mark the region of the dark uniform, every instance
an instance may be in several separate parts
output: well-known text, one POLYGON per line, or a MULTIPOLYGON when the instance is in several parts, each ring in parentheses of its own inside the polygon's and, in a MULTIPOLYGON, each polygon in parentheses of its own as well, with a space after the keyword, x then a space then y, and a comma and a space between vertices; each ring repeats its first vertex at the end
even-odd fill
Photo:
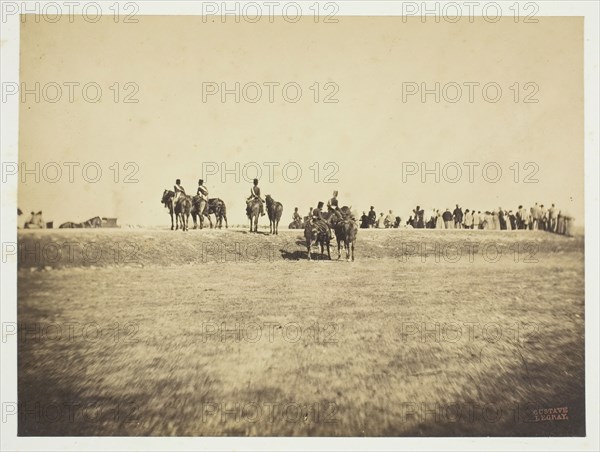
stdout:
POLYGON ((371 209, 368 214, 369 222, 370 227, 374 227, 377 220, 377 215, 375 211, 373 206, 371 206, 371 209))
POLYGON ((310 218, 312 225, 316 228, 318 232, 322 233, 326 233, 330 240, 332 236, 329 224, 323 219, 322 210, 323 202, 319 202, 317 208, 313 209, 310 218))

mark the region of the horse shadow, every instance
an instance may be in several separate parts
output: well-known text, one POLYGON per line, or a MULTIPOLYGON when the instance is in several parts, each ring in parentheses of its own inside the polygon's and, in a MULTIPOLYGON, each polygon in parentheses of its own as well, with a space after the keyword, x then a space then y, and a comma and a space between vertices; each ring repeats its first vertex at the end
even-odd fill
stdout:
MULTIPOLYGON (((281 258, 285 260, 296 261, 308 261, 307 250, 299 250, 289 251, 284 249, 280 249, 281 258)), ((322 256, 320 252, 313 249, 311 252, 311 257, 312 261, 330 261, 329 257, 326 254, 322 256)))
POLYGON ((248 235, 249 234, 254 234, 266 236, 272 235, 268 232, 264 231, 253 231, 251 232, 247 230, 244 230, 240 231, 235 231, 237 232, 248 235))
POLYGON ((300 250, 289 251, 284 249, 279 249, 282 259, 287 260, 292 260, 296 261, 303 260, 307 260, 307 255, 306 251, 300 250))
MULTIPOLYGON (((289 250, 289 249, 282 248, 279 250, 282 259, 287 260, 308 260, 308 257, 306 249, 306 240, 301 237, 297 237, 293 243, 300 249, 289 250)), ((314 242, 311 247, 311 256, 312 260, 324 261, 328 261, 330 260, 326 253, 322 257, 320 249, 320 245, 314 242)), ((331 245, 329 249, 333 251, 333 245, 331 245)))

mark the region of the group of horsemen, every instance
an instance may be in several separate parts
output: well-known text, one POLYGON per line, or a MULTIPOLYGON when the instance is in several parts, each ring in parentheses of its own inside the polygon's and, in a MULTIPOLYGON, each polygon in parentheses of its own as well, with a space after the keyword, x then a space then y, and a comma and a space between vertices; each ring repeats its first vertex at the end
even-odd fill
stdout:
MULTIPOLYGON (((325 219, 323 209, 324 203, 320 200, 316 208, 311 208, 307 219, 316 230, 327 234, 329 238, 332 238, 330 223, 325 219)), ((248 216, 250 211, 250 206, 253 201, 258 200, 260 207, 259 214, 264 217, 264 205, 265 201, 262 199, 258 179, 253 179, 253 185, 250 190, 250 195, 246 200, 248 216)), ((340 219, 344 218, 339 208, 338 191, 333 191, 333 197, 327 202, 328 218, 332 215, 336 215, 340 219)), ((197 194, 200 198, 200 212, 203 212, 208 202, 208 190, 204 184, 203 179, 199 179, 198 183, 197 194)), ((181 180, 177 178, 174 188, 174 198, 173 202, 175 206, 181 195, 187 196, 185 190, 181 185, 181 180)), ((303 219, 298 212, 298 208, 296 206, 293 216, 293 221, 301 223, 303 219)), ((355 221, 354 217, 350 214, 349 219, 355 221)))

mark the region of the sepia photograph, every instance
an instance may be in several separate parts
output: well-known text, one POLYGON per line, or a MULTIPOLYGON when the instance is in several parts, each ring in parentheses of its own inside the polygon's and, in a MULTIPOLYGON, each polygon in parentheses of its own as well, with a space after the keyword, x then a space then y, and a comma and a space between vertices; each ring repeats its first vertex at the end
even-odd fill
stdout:
POLYGON ((222 2, 20 2, 2 2, 2 450, 406 450, 596 450, 598 443, 598 2, 408 2, 404 1, 222 2))

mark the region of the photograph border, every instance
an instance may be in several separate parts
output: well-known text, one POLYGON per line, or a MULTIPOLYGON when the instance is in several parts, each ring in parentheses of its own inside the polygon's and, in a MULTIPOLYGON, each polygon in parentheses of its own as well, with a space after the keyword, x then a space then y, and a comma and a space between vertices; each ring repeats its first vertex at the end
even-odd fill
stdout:
MULTIPOLYGON (((584 16, 584 121, 585 149, 584 154, 585 208, 585 368, 586 412, 586 437, 565 438, 501 437, 422 438, 406 437, 382 438, 270 437, 17 437, 17 415, 5 418, 4 403, 17 400, 17 345, 16 336, 7 339, 4 335, 4 324, 17 324, 17 256, 3 256, 0 273, 1 297, 0 315, 2 327, 0 390, 2 405, 2 422, 0 426, 0 450, 149 450, 326 450, 382 450, 413 449, 465 451, 510 449, 547 451, 570 450, 598 450, 599 348, 599 235, 599 140, 599 19, 600 9, 598 1, 575 1, 533 2, 519 1, 519 3, 535 3, 539 5, 538 17, 551 16, 584 16)), ((2 83, 19 83, 19 48, 20 18, 18 14, 2 18, 0 79, 2 83)), ((18 161, 19 98, 12 95, 8 101, 1 104, 1 162, 18 161)), ((9 178, 1 187, 1 203, 2 209, 0 233, 2 243, 17 243, 17 202, 18 178, 9 178)), ((337 1, 339 8, 338 16, 394 16, 402 14, 401 3, 422 3, 420 2, 372 1, 337 1)), ((139 5, 139 15, 199 15, 203 4, 216 2, 162 1, 133 1, 139 5)), ((314 14, 306 9, 315 1, 299 1, 306 14, 314 14)), ((105 12, 115 2, 99 2, 105 12)), ((460 5, 473 2, 442 2, 435 3, 456 3, 460 5)), ((234 2, 215 3, 264 3, 243 1, 234 2)))

